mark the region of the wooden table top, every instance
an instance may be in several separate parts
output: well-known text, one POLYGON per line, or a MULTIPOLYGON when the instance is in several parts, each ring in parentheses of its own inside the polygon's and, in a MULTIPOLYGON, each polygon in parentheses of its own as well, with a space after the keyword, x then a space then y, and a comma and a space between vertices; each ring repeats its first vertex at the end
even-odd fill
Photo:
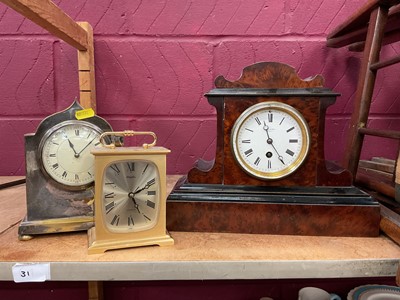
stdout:
MULTIPOLYGON (((86 232, 40 235, 28 241, 18 241, 18 225, 26 213, 25 192, 25 184, 14 186, 0 190, 0 280, 12 280, 11 268, 16 262, 29 263, 50 262, 55 280, 109 280, 110 278, 122 280, 203 279, 308 278, 383 276, 395 276, 400 256, 400 247, 385 236, 372 238, 296 236, 186 232, 171 232, 176 245, 163 247, 154 246, 110 251, 103 254, 88 255, 87 250, 88 244, 86 232), (128 271, 137 268, 137 272, 128 271)), ((168 176, 168 187, 170 191, 179 176, 168 176)))

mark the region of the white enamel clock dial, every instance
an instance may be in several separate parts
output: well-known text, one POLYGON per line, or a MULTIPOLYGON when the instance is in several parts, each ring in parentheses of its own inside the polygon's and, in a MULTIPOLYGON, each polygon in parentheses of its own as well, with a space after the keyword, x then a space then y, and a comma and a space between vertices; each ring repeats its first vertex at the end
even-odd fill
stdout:
POLYGON ((309 149, 310 141, 309 129, 307 123, 299 112, 292 107, 286 104, 278 102, 263 102, 252 106, 242 113, 233 126, 231 142, 232 142, 233 155, 241 168, 249 174, 257 178, 268 180, 281 178, 293 173, 302 163, 306 158, 309 149))
POLYGON ((104 178, 102 195, 103 207, 103 219, 108 230, 112 232, 131 232, 147 230, 155 226, 158 220, 160 199, 160 181, 157 167, 153 162, 141 160, 126 160, 112 163, 106 167, 104 178))
POLYGON ((54 127, 45 135, 40 144, 40 156, 43 168, 48 175, 57 182, 67 187, 75 188, 87 186, 94 181, 94 157, 90 152, 95 145, 99 144, 99 139, 101 130, 89 122, 75 121, 65 121, 54 127))

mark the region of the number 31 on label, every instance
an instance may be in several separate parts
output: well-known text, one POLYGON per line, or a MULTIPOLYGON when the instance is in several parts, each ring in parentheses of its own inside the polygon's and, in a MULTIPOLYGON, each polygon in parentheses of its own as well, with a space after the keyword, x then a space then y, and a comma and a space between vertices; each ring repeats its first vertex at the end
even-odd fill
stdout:
POLYGON ((50 279, 50 263, 43 263, 25 264, 17 263, 12 267, 12 271, 14 282, 18 283, 23 282, 43 282, 50 279))

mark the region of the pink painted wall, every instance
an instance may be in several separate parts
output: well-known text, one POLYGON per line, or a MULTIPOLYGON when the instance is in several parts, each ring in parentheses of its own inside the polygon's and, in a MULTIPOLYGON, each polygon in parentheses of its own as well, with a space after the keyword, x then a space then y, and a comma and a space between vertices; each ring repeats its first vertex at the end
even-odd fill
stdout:
MULTIPOLYGON (((215 155, 215 112, 202 95, 213 88, 213 79, 220 74, 231 80, 237 79, 245 66, 262 61, 276 61, 292 65, 304 79, 319 73, 326 78, 326 86, 342 94, 328 111, 326 139, 326 158, 340 161, 343 154, 346 129, 351 112, 361 54, 349 52, 345 49, 329 49, 324 44, 328 33, 361 5, 365 1, 353 0, 321 1, 309 0, 256 0, 252 1, 234 0, 159 0, 155 1, 99 0, 86 1, 72 0, 56 0, 55 2, 76 21, 89 21, 94 29, 98 114, 108 120, 116 130, 128 129, 156 131, 160 144, 173 150, 168 159, 168 173, 186 173, 199 156, 210 160, 215 155)), ((75 49, 51 36, 30 21, 25 19, 0 3, 0 135, 2 142, 0 149, 0 175, 24 175, 24 134, 35 130, 40 120, 46 116, 67 107, 78 94, 77 61, 75 49)), ((400 102, 398 68, 394 66, 381 72, 378 78, 375 98, 381 98, 373 103, 371 125, 382 128, 399 129, 400 102)), ((375 139, 366 149, 364 156, 380 155, 395 158, 397 149, 395 144, 375 139)), ((400 44, 384 48, 384 56, 400 53, 400 44)))

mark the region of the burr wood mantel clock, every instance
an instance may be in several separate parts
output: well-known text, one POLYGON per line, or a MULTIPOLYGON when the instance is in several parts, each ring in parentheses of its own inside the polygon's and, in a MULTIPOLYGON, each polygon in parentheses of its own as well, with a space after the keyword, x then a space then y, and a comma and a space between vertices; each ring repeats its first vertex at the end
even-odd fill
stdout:
POLYGON ((85 112, 78 102, 74 101, 70 107, 63 111, 54 114, 44 119, 38 127, 36 133, 25 135, 26 171, 26 192, 27 214, 19 227, 19 239, 29 239, 32 235, 59 232, 86 230, 93 225, 93 213, 91 203, 93 199, 94 163, 94 158, 89 152, 99 141, 99 137, 102 132, 111 130, 111 126, 103 119, 97 116, 79 117, 79 113, 85 112))
POLYGON ((166 155, 171 151, 162 147, 155 147, 156 135, 152 132, 123 131, 125 132, 105 132, 100 138, 101 145, 91 151, 95 157, 96 182, 95 193, 95 227, 89 230, 89 254, 101 253, 107 250, 132 247, 154 245, 171 245, 175 243, 166 230, 166 155), (150 135, 155 139, 151 144, 145 144, 141 147, 117 147, 113 144, 107 144, 103 138, 107 136, 133 136, 135 135, 150 135))
POLYGON ((351 185, 351 173, 326 160, 324 156, 325 120, 327 108, 334 103, 338 94, 323 86, 323 77, 319 75, 302 81, 291 66, 274 62, 263 62, 246 67, 238 80, 231 82, 220 76, 215 81, 216 88, 206 94, 209 103, 215 107, 217 112, 217 136, 215 160, 210 162, 199 160, 197 164, 179 183, 168 198, 168 225, 171 230, 202 231, 219 231, 280 234, 373 236, 379 233, 379 205, 368 195, 351 185))

